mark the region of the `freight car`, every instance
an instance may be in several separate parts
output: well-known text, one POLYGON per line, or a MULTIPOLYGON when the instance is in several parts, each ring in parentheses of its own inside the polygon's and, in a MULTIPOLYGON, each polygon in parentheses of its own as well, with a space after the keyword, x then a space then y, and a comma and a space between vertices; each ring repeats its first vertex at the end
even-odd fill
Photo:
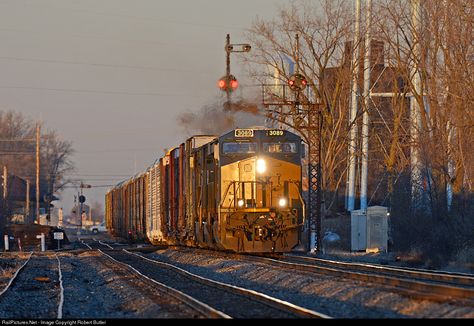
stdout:
POLYGON ((300 137, 290 131, 260 128, 235 129, 218 137, 212 136, 193 136, 161 157, 142 173, 117 185, 106 193, 106 225, 117 235, 126 238, 131 237, 146 240, 154 244, 169 244, 254 253, 287 252, 299 243, 300 229, 304 223, 304 202, 302 196, 302 175, 301 164, 304 148, 300 137))

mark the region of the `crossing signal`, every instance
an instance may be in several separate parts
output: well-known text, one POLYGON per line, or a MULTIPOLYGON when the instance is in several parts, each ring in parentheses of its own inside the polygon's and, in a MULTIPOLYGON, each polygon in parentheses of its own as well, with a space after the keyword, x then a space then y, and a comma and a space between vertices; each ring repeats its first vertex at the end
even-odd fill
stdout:
POLYGON ((227 92, 227 91, 231 92, 237 89, 239 85, 237 80, 234 75, 229 75, 227 76, 223 76, 218 82, 218 87, 223 91, 227 92))
POLYGON ((288 83, 289 87, 293 90, 297 91, 301 91, 305 89, 307 85, 307 81, 305 77, 303 75, 299 74, 294 74, 289 78, 288 83))

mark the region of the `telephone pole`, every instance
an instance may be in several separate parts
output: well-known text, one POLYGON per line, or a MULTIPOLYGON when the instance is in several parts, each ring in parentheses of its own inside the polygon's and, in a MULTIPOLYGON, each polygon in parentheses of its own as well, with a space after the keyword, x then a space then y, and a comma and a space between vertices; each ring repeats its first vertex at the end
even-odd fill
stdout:
POLYGON ((40 125, 41 124, 37 123, 36 130, 36 218, 38 225, 40 222, 40 202, 39 204, 40 198, 40 125))

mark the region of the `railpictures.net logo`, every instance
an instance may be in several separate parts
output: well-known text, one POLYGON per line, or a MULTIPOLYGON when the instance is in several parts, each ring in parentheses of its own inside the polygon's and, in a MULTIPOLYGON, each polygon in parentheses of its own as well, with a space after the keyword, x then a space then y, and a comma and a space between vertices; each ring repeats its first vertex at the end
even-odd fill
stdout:
POLYGON ((42 325, 51 326, 73 326, 77 325, 81 326, 92 325, 105 325, 107 321, 101 320, 2 320, 2 325, 19 326, 27 325, 29 326, 33 325, 44 326, 42 325))

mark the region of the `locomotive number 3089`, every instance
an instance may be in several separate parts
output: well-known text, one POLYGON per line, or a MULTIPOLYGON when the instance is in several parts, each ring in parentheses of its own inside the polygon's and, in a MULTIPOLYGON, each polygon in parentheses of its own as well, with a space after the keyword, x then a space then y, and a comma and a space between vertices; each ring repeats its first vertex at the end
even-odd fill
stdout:
POLYGON ((284 135, 284 131, 282 130, 269 130, 267 133, 268 136, 282 136, 284 135))

